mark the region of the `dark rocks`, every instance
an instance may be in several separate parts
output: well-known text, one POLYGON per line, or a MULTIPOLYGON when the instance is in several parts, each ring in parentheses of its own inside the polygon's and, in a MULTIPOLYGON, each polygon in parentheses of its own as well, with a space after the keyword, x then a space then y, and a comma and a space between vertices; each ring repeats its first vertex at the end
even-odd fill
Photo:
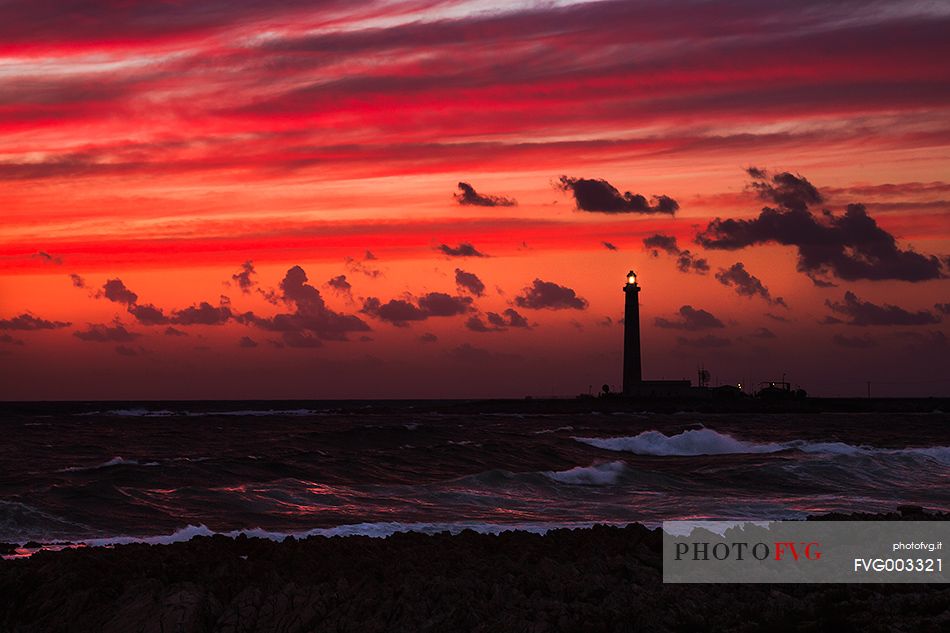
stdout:
POLYGON ((0 631, 15 633, 75 631, 258 632, 354 631, 372 633, 456 631, 497 632, 749 631, 762 630, 797 631, 941 631, 950 628, 950 588, 938 585, 665 585, 661 583, 660 534, 635 524, 625 528, 596 527, 584 530, 556 530, 544 536, 519 532, 490 536, 468 531, 458 535, 398 534, 388 539, 319 537, 278 543, 261 539, 209 537, 168 546, 133 545, 39 553, 30 559, 0 562, 0 631))

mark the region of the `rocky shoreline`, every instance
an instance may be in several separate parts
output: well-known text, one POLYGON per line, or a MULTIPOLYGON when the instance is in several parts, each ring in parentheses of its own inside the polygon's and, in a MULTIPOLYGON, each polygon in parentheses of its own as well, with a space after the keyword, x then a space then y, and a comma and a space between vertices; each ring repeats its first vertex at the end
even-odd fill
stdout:
MULTIPOLYGON (((453 535, 397 534, 383 540, 359 536, 277 541, 250 538, 202 537, 170 545, 131 544, 109 548, 84 548, 38 553, 28 559, 0 561, 0 629, 3 633, 100 631, 104 633, 159 632, 371 632, 476 631, 480 632, 609 631, 916 631, 950 631, 950 585, 664 585, 661 581, 661 532, 635 524, 623 528, 609 527, 553 531, 543 535, 520 532, 485 535, 468 531, 453 535)), ((950 514, 923 513, 920 509, 904 507, 901 512, 884 515, 824 515, 821 519, 886 520, 950 520, 950 514)))

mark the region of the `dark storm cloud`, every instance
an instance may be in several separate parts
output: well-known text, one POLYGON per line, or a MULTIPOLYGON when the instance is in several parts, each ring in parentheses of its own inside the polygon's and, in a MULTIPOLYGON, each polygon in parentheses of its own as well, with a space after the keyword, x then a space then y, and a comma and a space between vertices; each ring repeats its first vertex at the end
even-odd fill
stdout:
POLYGON ((845 280, 886 280, 922 281, 941 277, 942 264, 938 258, 899 248, 893 235, 880 228, 862 204, 849 204, 843 216, 826 210, 817 215, 809 209, 809 205, 821 202, 821 196, 812 184, 800 176, 784 173, 770 177, 761 170, 754 170, 752 186, 761 197, 777 204, 777 208, 765 207, 756 218, 749 220, 715 218, 696 238, 696 242, 709 249, 734 250, 759 244, 774 243, 796 247, 798 251, 798 270, 812 277, 832 275, 845 280))
POLYGON ((750 335, 756 338, 765 339, 773 339, 777 338, 774 332, 764 327, 759 327, 750 335))
POLYGON ((135 303, 138 299, 138 295, 126 287, 124 283, 119 278, 107 280, 102 289, 97 296, 106 298, 110 301, 130 305, 135 303))
POLYGON ((669 254, 679 254, 680 250, 678 247, 676 237, 662 234, 655 234, 643 239, 644 248, 654 250, 654 257, 659 255, 659 251, 663 251, 669 254))
POLYGON ((279 286, 279 300, 294 306, 294 312, 278 314, 271 317, 259 317, 250 313, 237 316, 238 320, 255 325, 266 330, 283 332, 286 345, 293 347, 312 346, 308 337, 327 340, 347 340, 347 335, 352 332, 369 331, 369 327, 363 320, 356 316, 336 312, 327 307, 318 289, 308 283, 308 277, 301 266, 294 266, 288 270, 279 286))
POLYGON ((151 304, 145 304, 141 305, 136 304, 128 306, 128 312, 140 323, 144 325, 158 325, 165 324, 169 322, 168 318, 161 309, 151 304))
POLYGON ((746 170, 752 180, 749 187, 756 192, 760 198, 788 209, 806 209, 811 205, 823 202, 823 198, 817 189, 806 179, 800 175, 795 175, 788 172, 783 172, 771 175, 766 170, 751 167, 746 170))
POLYGON ((939 303, 935 304, 935 309, 939 312, 943 314, 950 314, 950 302, 946 303, 939 303))
POLYGON ((243 348, 254 348, 258 347, 258 343, 249 337, 247 336, 242 336, 238 342, 238 347, 243 348))
POLYGON ((122 325, 118 323, 112 326, 101 324, 90 324, 85 331, 78 331, 74 332, 74 336, 84 341, 97 342, 113 342, 120 343, 132 341, 141 336, 139 333, 129 331, 122 325))
POLYGON ((447 317, 464 314, 472 310, 473 298, 465 296, 453 296, 445 293, 433 292, 422 296, 414 300, 394 299, 383 304, 378 298, 370 297, 365 300, 361 311, 374 317, 401 327, 413 321, 423 321, 431 317, 447 317))
POLYGON ((720 269, 715 276, 718 281, 724 285, 734 287, 738 295, 749 297, 761 297, 769 303, 786 306, 785 301, 780 297, 773 298, 767 287, 756 277, 746 270, 743 263, 739 262, 727 269, 720 269))
POLYGON ((440 244, 437 248, 437 250, 450 257, 487 257, 487 255, 477 250, 471 243, 463 242, 456 247, 452 247, 446 244, 440 244))
POLYGON ((487 312, 487 318, 489 322, 498 327, 515 328, 530 328, 531 326, 526 317, 522 315, 512 308, 508 308, 500 314, 492 312, 487 312))
POLYGON ((651 251, 653 257, 659 257, 660 251, 676 256, 676 268, 685 274, 691 271, 701 274, 706 274, 710 268, 706 259, 697 257, 689 250, 681 250, 678 246, 676 237, 662 234, 655 234, 643 239, 644 248, 651 251))
POLYGON ((573 289, 540 279, 535 279, 530 287, 523 288, 523 293, 515 298, 515 303, 520 307, 532 309, 573 309, 582 310, 588 308, 588 303, 586 299, 579 297, 573 289))
POLYGON ((183 331, 170 326, 163 331, 166 336, 172 336, 177 337, 188 336, 188 334, 183 331))
POLYGON ((176 310, 170 320, 173 323, 186 326, 193 325, 223 325, 234 316, 230 308, 226 305, 215 306, 207 302, 201 302, 197 305, 188 307, 181 310, 176 310))
POLYGON ((561 176, 556 185, 560 190, 573 194, 578 211, 609 213, 674 214, 679 208, 678 202, 666 195, 652 196, 652 205, 645 196, 628 192, 622 193, 604 179, 590 179, 561 176))
POLYGON ((348 281, 345 275, 338 275, 327 281, 327 285, 336 292, 345 295, 350 295, 352 290, 352 286, 348 281))
POLYGON ((468 329, 472 331, 482 333, 500 331, 500 328, 488 325, 479 315, 473 315, 466 321, 465 326, 468 329))
POLYGON ((474 315, 468 319, 465 325, 467 329, 477 332, 497 332, 504 331, 510 328, 521 328, 530 329, 530 325, 526 317, 525 317, 513 309, 509 308, 502 313, 488 312, 485 316, 485 320, 479 315, 474 315))
POLYGON ((700 258, 696 257, 688 250, 683 250, 678 254, 676 263, 678 270, 685 273, 692 271, 701 274, 706 274, 710 270, 710 266, 705 258, 700 258))
POLYGON ((705 335, 705 336, 693 339, 682 337, 677 337, 677 343, 682 346, 691 347, 699 349, 710 349, 726 347, 731 345, 730 339, 726 338, 717 337, 713 335, 705 335))
POLYGON ((426 332, 419 337, 419 341, 423 343, 434 343, 438 341, 438 337, 434 334, 430 332, 426 332))
POLYGON ((679 318, 675 320, 671 320, 660 317, 655 318, 655 326, 666 329, 676 329, 692 331, 721 328, 725 327, 721 321, 709 312, 703 309, 696 309, 689 305, 684 305, 678 310, 679 318))
POLYGON ((619 250, 617 246, 610 242, 606 241, 602 241, 601 244, 608 250, 613 251, 617 251, 619 250))
POLYGON ((23 331, 40 330, 59 329, 69 327, 71 323, 67 322, 47 320, 36 317, 28 312, 8 319, 0 319, 0 330, 18 330, 23 331))
POLYGON ((920 325, 931 324, 940 322, 940 317, 929 311, 911 312, 897 306, 887 304, 879 305, 869 302, 860 300, 853 292, 847 291, 844 296, 843 302, 834 302, 826 300, 826 304, 833 312, 847 317, 851 320, 844 322, 849 325, 862 326, 889 325, 920 325))
POLYGON ((871 337, 865 335, 861 337, 850 337, 839 334, 833 335, 833 341, 836 345, 847 348, 858 349, 865 349, 875 347, 878 345, 877 341, 871 337))
POLYGON ((241 291, 246 294, 250 292, 255 283, 251 276, 257 274, 251 260, 247 260, 241 266, 241 271, 232 275, 232 279, 241 291))
POLYGON ((73 273, 69 275, 72 285, 77 288, 86 288, 87 286, 84 278, 77 274, 73 273))
POLYGON ((472 308, 473 298, 465 296, 452 296, 445 293, 433 292, 420 297, 418 300, 419 307, 429 316, 436 317, 445 317, 463 314, 470 311, 472 308))
POLYGON ((455 282, 459 289, 466 291, 477 297, 483 296, 485 289, 485 284, 481 281, 477 275, 461 270, 463 269, 455 268, 455 282))
POLYGON ((403 326, 412 321, 422 321, 429 318, 425 311, 409 301, 396 299, 383 303, 376 297, 368 297, 364 302, 361 312, 398 326, 403 326))
POLYGON ((479 206, 488 207, 505 207, 516 206, 517 202, 513 199, 502 196, 482 194, 477 193, 473 186, 465 182, 459 182, 458 185, 459 192, 453 195, 459 205, 479 206))

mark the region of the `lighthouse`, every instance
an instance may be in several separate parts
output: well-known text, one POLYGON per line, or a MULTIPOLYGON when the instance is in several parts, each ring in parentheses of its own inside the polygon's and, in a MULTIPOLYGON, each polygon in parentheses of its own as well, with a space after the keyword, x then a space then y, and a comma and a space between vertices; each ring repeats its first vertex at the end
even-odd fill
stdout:
POLYGON ((627 280, 623 290, 625 294, 624 329, 623 364, 623 394, 630 395, 638 392, 642 382, 640 339, 639 296, 640 288, 637 282, 637 274, 632 270, 627 273, 627 280))

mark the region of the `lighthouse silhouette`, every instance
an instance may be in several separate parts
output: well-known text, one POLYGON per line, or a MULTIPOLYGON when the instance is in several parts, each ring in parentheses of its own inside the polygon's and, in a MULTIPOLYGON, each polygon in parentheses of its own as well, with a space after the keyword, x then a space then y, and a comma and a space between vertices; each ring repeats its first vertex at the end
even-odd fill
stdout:
POLYGON ((639 298, 640 287, 637 282, 637 274, 632 270, 627 273, 627 281, 623 289, 625 297, 623 358, 623 394, 630 395, 638 392, 642 379, 640 339, 639 298))
POLYGON ((622 393, 623 397, 648 398, 693 397, 702 395, 699 391, 692 389, 690 380, 644 380, 642 375, 641 356, 641 342, 639 300, 640 287, 637 282, 637 274, 632 270, 627 273, 626 282, 623 288, 625 295, 623 356, 623 386, 622 393))

